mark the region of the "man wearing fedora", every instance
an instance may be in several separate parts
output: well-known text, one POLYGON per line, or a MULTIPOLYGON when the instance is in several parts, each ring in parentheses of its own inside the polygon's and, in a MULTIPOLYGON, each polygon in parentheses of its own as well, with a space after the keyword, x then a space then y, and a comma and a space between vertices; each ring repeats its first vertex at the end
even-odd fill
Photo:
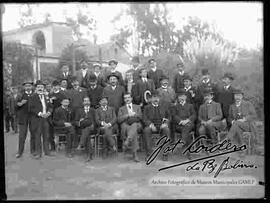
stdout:
POLYGON ((91 108, 97 109, 99 106, 99 102, 102 96, 104 88, 98 84, 98 80, 96 76, 97 75, 91 74, 89 77, 89 88, 87 89, 87 93, 90 99, 90 102, 91 108))
POLYGON ((227 138, 241 145, 243 141, 242 140, 242 136, 243 132, 251 132, 251 149, 254 150, 254 143, 256 142, 257 132, 256 126, 254 121, 257 117, 255 109, 252 103, 248 101, 243 100, 243 94, 244 94, 240 87, 233 90, 234 96, 234 103, 230 106, 229 111, 229 116, 228 120, 231 124, 231 127, 227 135, 227 138))
POLYGON ((123 86, 124 84, 124 82, 123 77, 121 72, 120 74, 120 72, 116 70, 117 64, 118 66, 118 61, 117 61, 113 59, 109 61, 108 64, 110 69, 109 70, 107 74, 106 75, 107 83, 111 83, 109 81, 109 76, 112 74, 116 75, 118 79, 118 83, 123 86))
POLYGON ((174 105, 175 101, 176 97, 175 92, 171 86, 169 86, 169 78, 167 76, 163 75, 162 76, 160 79, 160 81, 161 87, 157 89, 157 91, 160 97, 160 101, 165 103, 169 108, 173 103, 174 105))
POLYGON ((229 128, 231 127, 231 123, 229 122, 228 121, 229 113, 229 109, 232 104, 233 104, 234 100, 234 95, 233 93, 234 89, 232 86, 232 82, 234 79, 234 77, 232 73, 226 72, 221 79, 222 79, 223 85, 220 87, 219 88, 217 94, 217 100, 221 105, 222 110, 224 118, 226 121, 226 123, 229 128))
POLYGON ((108 106, 110 106, 114 108, 117 116, 117 114, 119 109, 124 103, 123 98, 125 91, 124 87, 120 85, 119 86, 118 80, 119 82, 119 78, 118 74, 114 73, 112 73, 108 76, 107 80, 109 81, 109 85, 105 87, 103 91, 103 95, 108 98, 108 106))
POLYGON ((96 76, 97 80, 97 85, 102 87, 102 88, 106 87, 107 84, 106 83, 104 75, 101 71, 102 67, 101 64, 97 63, 95 63, 94 65, 93 63, 94 72, 91 74, 94 74, 96 76))
POLYGON ((33 94, 33 82, 29 81, 27 81, 23 83, 24 90, 22 94, 18 95, 17 106, 18 121, 19 127, 19 140, 18 151, 16 155, 16 159, 22 156, 24 149, 25 142, 27 134, 28 128, 29 126, 30 134, 30 153, 33 155, 35 151, 35 139, 34 134, 32 129, 33 125, 31 119, 31 115, 28 108, 29 104, 29 100, 33 94))
POLYGON ((84 59, 83 58, 80 62, 80 67, 81 69, 75 72, 77 73, 75 74, 77 79, 79 83, 79 86, 84 88, 88 88, 88 82, 90 73, 91 73, 88 67, 88 64, 86 60, 84 59))
POLYGON ((181 89, 184 88, 184 83, 183 78, 187 75, 188 75, 185 71, 185 67, 183 62, 178 62, 176 66, 177 66, 177 72, 174 76, 173 80, 173 84, 172 86, 176 93, 180 92, 181 89))
POLYGON ((31 119, 32 121, 33 131, 35 138, 35 158, 40 158, 42 155, 41 136, 42 138, 44 154, 47 156, 51 156, 50 152, 49 151, 49 128, 48 117, 50 117, 53 109, 49 100, 44 94, 45 85, 42 81, 38 80, 35 85, 36 87, 36 93, 33 94, 29 101, 29 111, 32 115, 31 119))
POLYGON ((211 88, 208 88, 203 91, 204 96, 204 103, 200 106, 198 114, 199 128, 198 133, 199 131, 199 135, 205 135, 209 138, 212 139, 207 142, 212 144, 217 142, 217 137, 216 130, 221 128, 222 124, 222 117, 223 117, 221 108, 220 104, 214 101, 213 100, 213 95, 214 93, 211 88))
POLYGON ((160 78, 164 75, 163 71, 161 69, 157 69, 156 63, 157 64, 155 59, 152 58, 148 60, 148 62, 150 69, 148 72, 148 78, 153 80, 154 84, 155 84, 155 88, 157 89, 161 86, 160 82, 160 78))

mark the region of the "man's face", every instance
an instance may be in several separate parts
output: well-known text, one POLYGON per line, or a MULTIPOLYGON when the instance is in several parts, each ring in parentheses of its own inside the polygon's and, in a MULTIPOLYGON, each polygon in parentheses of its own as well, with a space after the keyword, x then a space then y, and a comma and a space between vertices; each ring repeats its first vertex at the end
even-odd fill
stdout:
POLYGON ((67 88, 67 81, 66 80, 62 80, 61 83, 61 87, 66 88, 67 88))
POLYGON ((56 92, 60 90, 60 86, 58 85, 56 85, 52 87, 53 91, 56 92))
POLYGON ((133 60, 132 65, 134 68, 138 67, 139 63, 134 61, 133 60))
POLYGON ((236 102, 238 102, 242 101, 243 95, 241 94, 234 94, 234 98, 236 102))
POLYGON ((151 68, 157 67, 156 66, 156 62, 152 60, 152 61, 149 62, 150 69, 151 68))
POLYGON ((167 88, 168 86, 168 80, 163 80, 161 81, 161 85, 163 88, 167 88))
POLYGON ((68 99, 63 99, 61 103, 65 108, 67 108, 70 102, 68 99))
POLYGON ((179 72, 185 71, 184 70, 184 66, 180 65, 177 66, 179 72))
POLYGON ((181 103, 185 102, 187 97, 184 93, 183 95, 179 95, 178 97, 178 101, 181 103))
POLYGON ((86 69, 88 66, 88 65, 84 60, 80 65, 82 69, 86 69))
POLYGON ((147 76, 147 70, 142 70, 141 73, 141 77, 146 78, 147 76))
POLYGON ((36 88, 37 93, 42 94, 44 91, 44 85, 37 85, 36 88))
POLYGON ((208 75, 204 75, 202 78, 203 82, 204 81, 210 80, 210 75, 206 74, 208 75))
POLYGON ((83 105, 86 106, 90 106, 90 99, 87 97, 83 99, 83 105))
POLYGON ((191 85, 191 81, 189 80, 184 80, 184 85, 185 87, 189 87, 191 85))
POLYGON ((104 99, 100 100, 100 104, 101 106, 105 106, 109 103, 108 102, 107 98, 102 98, 104 99))
POLYGON ((124 100, 126 104, 130 104, 132 102, 132 98, 130 94, 126 94, 125 96, 124 94, 124 100))
POLYGON ((25 84, 24 87, 25 90, 28 91, 32 90, 32 85, 30 84, 25 84))
POLYGON ((230 85, 231 84, 231 80, 228 78, 223 78, 222 80, 225 86, 230 85))
POLYGON ((151 102, 155 105, 158 105, 159 103, 160 98, 158 96, 154 96, 151 98, 151 102))
POLYGON ((65 66, 62 66, 62 72, 68 72, 69 71, 69 67, 67 65, 63 65, 65 66))
POLYGON ((46 85, 46 88, 48 92, 50 92, 52 88, 51 84, 47 84, 49 85, 46 85))
POLYGON ((94 72, 99 73, 100 71, 100 67, 99 66, 95 66, 94 68, 94 72))
POLYGON ((111 85, 114 86, 117 84, 118 80, 115 76, 111 76, 109 79, 111 85))
POLYGON ((73 88, 78 88, 79 87, 79 83, 76 79, 76 81, 73 81, 72 86, 73 84, 73 88))
POLYGON ((115 70, 115 69, 117 65, 114 63, 110 63, 109 65, 111 69, 111 70, 115 70))
POLYGON ((97 84, 97 81, 93 81, 95 82, 89 82, 89 84, 92 88, 93 87, 97 84))
POLYGON ((133 79, 133 74, 131 72, 127 72, 129 73, 126 73, 126 77, 128 81, 134 80, 133 79))
POLYGON ((206 94, 204 97, 205 101, 207 102, 212 100, 213 99, 213 95, 211 94, 206 94))

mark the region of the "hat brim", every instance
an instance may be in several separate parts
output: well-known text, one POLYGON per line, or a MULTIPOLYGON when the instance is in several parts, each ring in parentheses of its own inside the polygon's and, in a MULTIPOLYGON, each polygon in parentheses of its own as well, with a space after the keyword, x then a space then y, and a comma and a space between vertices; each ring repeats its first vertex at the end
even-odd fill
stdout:
POLYGON ((35 83, 31 82, 24 82, 22 85, 30 84, 33 85, 35 83))
POLYGON ((115 75, 109 75, 108 77, 107 75, 107 80, 111 79, 109 78, 112 77, 116 77, 119 81, 119 76, 115 75))
POLYGON ((110 65, 113 63, 116 65, 118 64, 118 62, 114 60, 112 60, 107 63, 110 65))

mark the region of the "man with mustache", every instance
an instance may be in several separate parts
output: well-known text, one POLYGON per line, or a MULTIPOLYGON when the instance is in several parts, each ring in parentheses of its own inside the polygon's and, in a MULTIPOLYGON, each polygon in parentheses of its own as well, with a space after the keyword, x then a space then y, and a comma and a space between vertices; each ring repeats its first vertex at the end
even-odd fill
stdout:
POLYGON ((120 74, 120 72, 116 70, 117 64, 118 66, 118 61, 117 61, 113 59, 109 61, 108 64, 110 69, 109 70, 106 77, 107 81, 105 81, 109 84, 110 84, 109 77, 112 74, 116 75, 118 79, 118 83, 122 86, 124 86, 124 82, 123 77, 121 72, 120 74))

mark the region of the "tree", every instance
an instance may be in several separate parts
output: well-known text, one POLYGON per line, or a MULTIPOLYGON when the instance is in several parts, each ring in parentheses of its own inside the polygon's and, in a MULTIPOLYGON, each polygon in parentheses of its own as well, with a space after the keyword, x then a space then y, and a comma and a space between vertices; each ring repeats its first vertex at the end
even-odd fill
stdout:
POLYGON ((37 23, 36 22, 35 18, 34 20, 33 11, 33 6, 31 6, 28 4, 21 6, 20 9, 20 16, 21 14, 20 21, 18 23, 21 28, 37 23))

